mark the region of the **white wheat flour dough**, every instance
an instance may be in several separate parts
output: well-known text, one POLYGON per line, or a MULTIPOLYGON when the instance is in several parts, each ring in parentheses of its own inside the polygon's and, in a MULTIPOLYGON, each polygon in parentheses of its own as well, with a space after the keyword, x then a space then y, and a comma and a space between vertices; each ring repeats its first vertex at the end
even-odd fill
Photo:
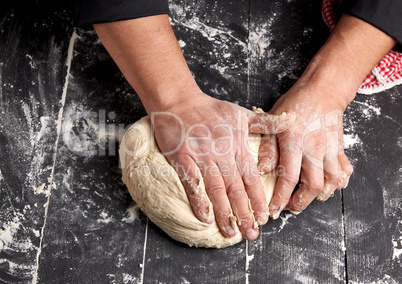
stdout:
MULTIPOLYGON (((232 238, 225 238, 221 233, 216 222, 209 224, 203 223, 196 218, 188 199, 184 188, 176 172, 161 153, 151 133, 151 126, 149 117, 144 117, 129 128, 123 138, 119 152, 121 161, 123 180, 135 202, 139 205, 141 209, 149 218, 153 222, 174 239, 192 246, 221 248, 233 245, 241 241, 242 237, 236 225, 235 231, 238 233, 232 238)), ((262 182, 264 186, 268 204, 271 199, 276 181, 276 174, 261 175, 262 182)), ((256 158, 260 143, 261 135, 250 134, 249 139, 250 147, 256 158)))

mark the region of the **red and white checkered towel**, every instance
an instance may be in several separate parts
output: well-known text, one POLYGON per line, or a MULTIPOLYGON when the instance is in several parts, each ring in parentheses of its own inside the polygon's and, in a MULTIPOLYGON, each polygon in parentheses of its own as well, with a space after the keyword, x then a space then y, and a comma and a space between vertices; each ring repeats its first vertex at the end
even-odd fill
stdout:
MULTIPOLYGON (((402 53, 392 50, 373 68, 373 69, 364 80, 358 90, 358 93, 365 94, 371 94, 380 92, 402 83, 402 53)), ((328 26, 331 32, 335 27, 338 21, 337 12, 341 3, 341 0, 323 0, 322 7, 323 19, 328 26)))

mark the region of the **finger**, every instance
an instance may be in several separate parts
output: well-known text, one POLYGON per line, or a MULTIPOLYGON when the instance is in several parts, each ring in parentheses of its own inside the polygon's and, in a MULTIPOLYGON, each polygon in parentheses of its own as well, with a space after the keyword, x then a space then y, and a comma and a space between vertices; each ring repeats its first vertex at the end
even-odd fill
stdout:
POLYGON ((237 223, 240 231, 245 239, 249 240, 255 240, 258 236, 258 227, 255 223, 254 217, 250 207, 250 204, 248 196, 245 190, 245 187, 242 179, 234 161, 226 161, 222 164, 218 164, 219 169, 220 168, 227 192, 227 195, 233 212, 237 219, 237 223))
POLYGON ((208 197, 206 193, 204 183, 203 185, 201 173, 198 167, 194 161, 190 156, 186 155, 181 155, 180 157, 176 157, 174 161, 172 161, 172 165, 175 169, 186 191, 189 200, 195 214, 197 218, 201 221, 209 224, 213 223, 214 219, 214 215, 212 207, 208 197))
POLYGON ((250 201, 251 208, 253 212, 255 220, 259 226, 267 223, 269 216, 268 210, 268 206, 263 186, 257 166, 256 162, 254 158, 245 146, 244 149, 240 152, 238 154, 236 162, 238 170, 242 178, 246 193, 250 201))
POLYGON ((294 189, 299 180, 302 157, 302 150, 300 146, 299 138, 293 137, 291 135, 287 135, 282 139, 282 134, 278 136, 278 142, 280 151, 280 155, 278 169, 280 169, 281 173, 278 178, 277 182, 275 186, 274 193, 269 206, 269 211, 270 215, 273 219, 277 219, 287 204, 294 189))
POLYGON ((338 159, 342 169, 343 174, 344 172, 344 177, 341 183, 337 189, 339 189, 346 188, 349 182, 350 176, 352 175, 353 171, 353 167, 350 162, 346 155, 343 153, 339 155, 338 159))
POLYGON ((303 157, 301 173, 301 182, 299 187, 293 195, 290 200, 286 208, 294 212, 300 212, 304 210, 322 191, 324 186, 324 179, 323 164, 322 160, 321 163, 316 160, 312 161, 306 157, 303 157))
MULTIPOLYGON (((331 132, 328 136, 334 133, 338 133, 338 137, 332 136, 334 137, 328 137, 333 141, 338 141, 338 145, 333 145, 332 146, 333 150, 337 146, 338 148, 338 153, 334 152, 333 155, 337 155, 336 160, 338 163, 337 167, 338 167, 340 171, 340 175, 333 177, 330 176, 329 179, 333 180, 332 184, 337 182, 335 189, 339 190, 347 186, 350 177, 353 171, 353 167, 344 153, 343 142, 343 130, 342 115, 338 115, 338 124, 334 124, 339 126, 337 132, 331 132), (338 183, 337 181, 338 178, 338 183)), ((332 169, 329 174, 333 173, 336 168, 332 169)), ((330 191, 329 190, 324 188, 324 190, 330 191)), ((336 120, 331 120, 334 121, 336 120)))
POLYGON ((249 121, 248 120, 249 132, 252 133, 271 134, 275 134, 283 132, 289 128, 294 122, 296 118, 296 112, 292 111, 285 112, 280 115, 275 115, 264 113, 257 113, 249 111, 247 112, 249 121))
POLYGON ((276 135, 272 134, 262 135, 259 151, 258 157, 259 159, 258 166, 258 170, 263 173, 268 173, 275 169, 277 167, 279 160, 279 151, 278 146, 277 139, 276 135))
POLYGON ((236 219, 234 216, 230 205, 225 186, 221 173, 218 167, 213 161, 203 163, 202 170, 204 178, 205 186, 208 195, 213 205, 214 212, 217 223, 222 233, 226 237, 232 237, 236 234, 234 223, 235 225, 236 219))
POLYGON ((324 178, 325 178, 323 190, 317 195, 317 200, 325 201, 332 196, 334 192, 340 185, 342 181, 346 176, 343 172, 338 159, 340 149, 339 140, 339 131, 328 131, 326 134, 326 152, 324 162, 324 178))
POLYGON ((346 174, 342 171, 341 170, 336 173, 336 174, 329 172, 325 171, 324 187, 322 191, 317 195, 316 199, 323 202, 327 200, 331 197, 332 197, 335 191, 341 184, 344 178, 346 178, 346 174))
MULTIPOLYGON (((339 131, 339 139, 340 153, 338 157, 338 159, 345 177, 343 179, 340 185, 337 189, 339 189, 346 188, 349 182, 350 176, 352 175, 353 171, 353 167, 344 152, 343 141, 344 136, 343 135, 343 126, 341 127, 339 131)), ((342 119, 340 119, 340 123, 342 126, 342 119)))

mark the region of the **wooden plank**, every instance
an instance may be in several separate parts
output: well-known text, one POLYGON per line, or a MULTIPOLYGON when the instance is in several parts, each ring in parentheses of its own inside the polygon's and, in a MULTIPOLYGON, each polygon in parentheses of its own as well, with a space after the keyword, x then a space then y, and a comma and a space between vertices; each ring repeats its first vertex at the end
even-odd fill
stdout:
POLYGON ((388 91, 370 96, 358 95, 348 108, 345 125, 347 152, 354 167, 354 171, 348 187, 344 192, 345 223, 346 229, 347 264, 348 280, 359 283, 400 283, 402 279, 401 266, 402 262, 401 249, 402 230, 401 225, 402 215, 401 206, 402 202, 401 181, 401 161, 402 153, 401 142, 402 132, 401 127, 402 115, 401 111, 402 103, 402 87, 398 86, 388 91))
POLYGON ((69 25, 70 21, 63 9, 52 4, 45 8, 41 3, 34 2, 25 4, 24 10, 19 9, 14 3, 7 3, 8 7, 0 11, 0 107, 1 111, 0 132, 0 283, 14 283, 31 282, 35 274, 37 257, 39 249, 47 201, 46 193, 51 183, 51 175, 57 138, 57 123, 63 84, 66 73, 65 61, 72 29, 69 25))
MULTIPOLYGON (((170 1, 170 7, 173 26, 190 68, 194 75, 196 80, 204 92, 217 98, 227 100, 248 107, 247 88, 247 71, 248 1, 215 1, 209 0, 196 2, 187 0, 188 1, 170 1)), ((178 244, 163 233, 150 222, 148 233, 144 278, 145 283, 245 283, 245 241, 236 246, 221 250, 193 248, 178 244)))
POLYGON ((245 241, 231 247, 222 249, 191 248, 186 245, 173 240, 149 220, 148 235, 144 266, 144 283, 151 283, 245 283, 245 241))
POLYGON ((63 118, 63 122, 54 177, 54 188, 51 196, 43 247, 39 265, 39 282, 48 283, 56 279, 60 283, 125 283, 140 282, 142 278, 143 246, 146 222, 134 217, 139 213, 132 209, 132 202, 122 181, 117 152, 120 135, 124 133, 129 124, 144 115, 144 111, 140 105, 139 100, 128 85, 113 61, 101 45, 95 33, 91 31, 78 30, 79 34, 74 47, 74 55, 63 118))
MULTIPOLYGON (((339 191, 334 197, 324 203, 315 202, 299 215, 295 216, 290 213, 283 213, 281 219, 271 221, 261 229, 262 235, 256 242, 249 242, 247 250, 248 256, 247 279, 248 283, 339 283, 345 281, 344 246, 344 238, 342 222, 342 201, 339 191)), ((270 110, 275 100, 289 89, 301 74, 311 58, 318 49, 327 35, 326 29, 321 18, 321 1, 284 1, 280 0, 272 1, 255 0, 250 2, 250 95, 254 102, 259 102, 264 108, 270 110)))
POLYGON ((286 1, 277 0, 273 1, 250 1, 250 62, 249 91, 253 102, 257 103, 265 109, 269 110, 277 99, 282 95, 296 82, 315 53, 322 45, 327 37, 329 32, 321 18, 321 4, 319 0, 311 1, 286 1))
MULTIPOLYGON (((54 173, 52 174, 57 138, 57 125, 66 70, 67 49, 72 31, 69 19, 64 12, 42 14, 36 5, 23 20, 21 11, 2 10, 0 16, 0 106, 1 112, 0 131, 0 283, 30 282, 37 276, 39 283, 59 282, 68 283, 276 283, 401 282, 401 197, 400 188, 401 86, 372 97, 359 96, 351 105, 345 117, 346 147, 355 169, 349 188, 343 192, 345 217, 342 225, 342 197, 338 191, 327 203, 314 203, 299 216, 283 214, 282 219, 270 222, 260 230, 262 234, 255 242, 242 243, 224 250, 190 248, 172 240, 142 215, 136 218, 131 201, 121 180, 116 152, 120 131, 145 114, 141 104, 93 33, 81 31, 75 45, 74 55, 54 173), (48 207, 45 234, 42 239, 42 231, 46 207, 48 207), (45 195, 50 186, 51 190, 50 204, 45 195), (36 258, 39 254, 39 274, 36 274, 36 258), (344 236, 347 249, 344 253, 344 236)), ((203 90, 214 97, 236 102, 245 107, 257 105, 269 110, 275 100, 293 84, 323 40, 326 29, 320 19, 320 1, 250 1, 250 15, 247 1, 188 1, 172 1, 173 24, 191 69, 203 90)))
POLYGON ((187 0, 185 1, 171 1, 170 4, 172 24, 186 60, 195 79, 202 90, 207 94, 219 99, 231 101, 247 107, 247 72, 248 64, 247 60, 248 20, 248 4, 246 0, 228 1, 221 1, 205 0, 196 2, 187 0))

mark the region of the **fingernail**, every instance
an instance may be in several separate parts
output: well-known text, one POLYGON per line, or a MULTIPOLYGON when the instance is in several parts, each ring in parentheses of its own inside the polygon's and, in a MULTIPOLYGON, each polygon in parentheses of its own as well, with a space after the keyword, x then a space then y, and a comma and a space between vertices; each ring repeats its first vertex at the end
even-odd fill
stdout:
POLYGON ((317 195, 316 200, 323 202, 325 201, 330 197, 326 195, 322 192, 321 192, 317 195))
POLYGON ((323 202, 329 199, 330 195, 332 192, 332 186, 329 184, 325 184, 324 189, 317 195, 316 199, 323 202))
POLYGON ((267 173, 269 169, 269 165, 271 162, 272 161, 268 158, 264 158, 262 159, 261 159, 258 165, 258 169, 260 173, 267 173))
POLYGON ((334 186, 330 184, 326 184, 324 187, 323 191, 321 192, 325 195, 328 195, 335 189, 333 188, 334 186))
POLYGON ((246 230, 245 235, 246 239, 249 240, 255 240, 258 236, 258 230, 251 228, 250 228, 246 230))
POLYGON ((286 206, 284 210, 286 210, 290 212, 295 215, 297 215, 301 213, 301 211, 299 211, 291 210, 291 209, 287 207, 286 206))
POLYGON ((342 172, 342 177, 338 184, 338 187, 342 184, 347 177, 347 174, 344 172, 342 172))
POLYGON ((346 188, 348 185, 350 180, 350 176, 348 179, 347 177, 347 181, 344 187, 342 188, 346 188))
POLYGON ((203 222, 204 222, 208 224, 212 224, 213 223, 215 218, 213 212, 212 205, 210 204, 207 209, 207 212, 200 212, 199 210, 199 214, 203 222))
POLYGON ((226 226, 225 229, 226 234, 228 237, 232 237, 236 234, 232 227, 229 225, 230 226, 226 226))
POLYGON ((269 218, 268 214, 264 212, 260 212, 255 215, 255 219, 258 225, 263 225, 267 223, 269 218))
POLYGON ((278 218, 282 210, 281 211, 281 207, 275 206, 270 206, 269 209, 270 215, 274 220, 278 218))
POLYGON ((278 219, 281 213, 280 209, 279 211, 278 209, 277 211, 273 213, 273 217, 271 217, 275 220, 278 219))
POLYGON ((269 209, 270 215, 273 219, 273 216, 277 213, 278 209, 271 208, 269 209))

